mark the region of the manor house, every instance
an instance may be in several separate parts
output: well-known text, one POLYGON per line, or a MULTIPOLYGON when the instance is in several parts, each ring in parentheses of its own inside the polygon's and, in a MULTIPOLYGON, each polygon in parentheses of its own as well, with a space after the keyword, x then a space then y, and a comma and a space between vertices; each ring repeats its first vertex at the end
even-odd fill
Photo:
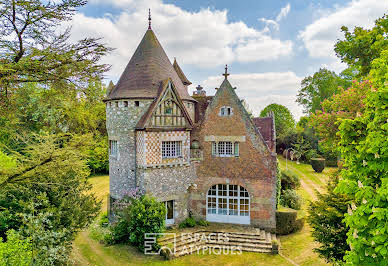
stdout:
POLYGON ((273 117, 261 118, 252 118, 245 108, 238 96, 238 88, 232 86, 228 79, 229 75, 226 66, 222 84, 217 88, 214 96, 207 96, 205 90, 199 84, 192 96, 188 93, 188 87, 191 83, 175 59, 172 65, 149 23, 149 27, 117 83, 107 94, 105 101, 107 130, 109 138, 110 196, 111 201, 119 199, 132 189, 137 187, 154 196, 166 206, 166 224, 177 224, 190 215, 215 222, 252 225, 264 229, 274 231, 276 226, 275 218, 276 202, 276 173, 275 130, 273 117))

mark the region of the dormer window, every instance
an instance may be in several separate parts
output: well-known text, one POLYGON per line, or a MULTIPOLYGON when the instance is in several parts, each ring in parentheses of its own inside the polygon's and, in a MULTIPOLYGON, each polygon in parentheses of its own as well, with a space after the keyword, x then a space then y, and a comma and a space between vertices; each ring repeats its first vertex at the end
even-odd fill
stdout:
POLYGON ((219 115, 222 116, 231 116, 233 114, 233 110, 232 108, 227 106, 224 106, 220 108, 220 112, 219 115))

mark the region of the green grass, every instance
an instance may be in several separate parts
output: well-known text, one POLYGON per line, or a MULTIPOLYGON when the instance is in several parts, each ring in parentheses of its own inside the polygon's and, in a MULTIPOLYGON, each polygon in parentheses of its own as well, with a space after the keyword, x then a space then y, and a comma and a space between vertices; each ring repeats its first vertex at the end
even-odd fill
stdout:
MULTIPOLYGON (((72 257, 77 265, 293 265, 280 255, 265 254, 244 252, 240 255, 194 254, 175 259, 171 261, 165 261, 161 256, 146 256, 133 247, 124 245, 107 246, 92 238, 89 230, 85 230, 78 235, 73 244, 73 250, 72 257)), ((309 226, 305 224, 304 228, 300 231, 289 235, 280 237, 282 254, 299 265, 327 265, 312 249, 318 245, 312 239, 309 226)), ((328 177, 328 174, 335 169, 326 167, 323 173, 318 174, 313 171, 310 165, 302 164, 298 164, 289 161, 287 164, 288 168, 299 176, 302 182, 302 186, 298 191, 304 199, 303 207, 299 214, 304 216, 307 208, 308 200, 315 200, 314 189, 324 192, 324 187, 328 177)), ((93 186, 93 191, 103 202, 103 211, 106 211, 106 201, 109 190, 109 176, 96 176, 88 179, 93 186)), ((285 169, 285 160, 279 156, 279 160, 281 169, 285 169)))

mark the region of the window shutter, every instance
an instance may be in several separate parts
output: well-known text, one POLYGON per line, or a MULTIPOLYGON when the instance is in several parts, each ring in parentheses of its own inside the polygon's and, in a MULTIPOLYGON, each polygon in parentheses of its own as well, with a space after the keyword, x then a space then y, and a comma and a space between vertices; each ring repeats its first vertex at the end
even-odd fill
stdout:
POLYGON ((240 143, 236 142, 234 144, 234 154, 237 158, 239 155, 239 144, 240 143))
POLYGON ((212 142, 212 155, 215 156, 216 154, 217 147, 216 146, 216 142, 212 142))

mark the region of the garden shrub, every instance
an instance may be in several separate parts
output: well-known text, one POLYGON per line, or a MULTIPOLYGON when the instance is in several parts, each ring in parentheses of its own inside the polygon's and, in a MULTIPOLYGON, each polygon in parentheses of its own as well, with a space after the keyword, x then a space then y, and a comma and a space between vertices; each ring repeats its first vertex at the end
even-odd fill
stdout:
POLYGON ((318 157, 319 154, 318 154, 317 150, 313 149, 311 149, 307 151, 305 155, 306 161, 306 162, 310 163, 308 162, 311 162, 311 159, 314 158, 318 157))
POLYGON ((32 261, 32 247, 31 242, 29 238, 24 239, 14 230, 8 230, 7 233, 7 241, 3 242, 2 238, 0 236, 0 265, 11 265, 26 266, 31 265, 32 261))
POLYGON ((281 188, 282 190, 293 189, 299 188, 301 183, 299 177, 291 171, 289 170, 283 170, 285 171, 281 171, 281 188))
POLYGON ((324 170, 325 166, 325 159, 321 158, 312 158, 311 161, 312 168, 313 168, 315 172, 320 173, 324 170))
POLYGON ((205 220, 201 219, 197 221, 197 225, 202 226, 209 226, 209 222, 205 220))
POLYGON ((193 217, 189 217, 187 218, 182 222, 179 224, 179 228, 181 228, 194 227, 196 224, 196 222, 194 218, 193 217))
POLYGON ((106 212, 104 213, 100 216, 99 223, 99 225, 102 227, 108 227, 109 223, 109 219, 107 214, 106 212))
POLYGON ((284 190, 281 197, 281 201, 282 205, 293 209, 299 210, 301 207, 302 202, 302 198, 298 195, 296 191, 291 189, 286 189, 288 190, 284 190))
POLYGON ((112 237, 111 229, 109 225, 109 220, 107 223, 107 214, 103 213, 93 222, 89 228, 89 234, 91 238, 100 242, 100 243, 107 244, 112 244, 114 243, 112 237))
POLYGON ((327 185, 327 191, 323 194, 317 192, 317 200, 312 202, 309 204, 307 221, 310 225, 312 230, 311 234, 316 242, 317 242, 321 245, 313 250, 330 263, 343 262, 343 257, 350 248, 346 240, 349 229, 346 225, 344 219, 348 209, 354 199, 350 196, 335 192, 335 189, 338 183, 339 177, 339 172, 337 171, 332 174, 327 185))
POLYGON ((299 230, 303 227, 304 223, 304 219, 303 218, 299 219, 297 219, 297 211, 290 209, 283 209, 281 210, 277 210, 276 213, 276 233, 282 235, 290 234, 299 230))
POLYGON ((118 221, 112 226, 111 231, 112 242, 117 243, 130 243, 142 250, 144 249, 144 237, 145 233, 161 233, 165 227, 165 220, 166 210, 164 204, 159 202, 153 197, 147 195, 143 195, 138 198, 133 198, 128 205, 124 206, 121 210, 117 212, 118 221))

